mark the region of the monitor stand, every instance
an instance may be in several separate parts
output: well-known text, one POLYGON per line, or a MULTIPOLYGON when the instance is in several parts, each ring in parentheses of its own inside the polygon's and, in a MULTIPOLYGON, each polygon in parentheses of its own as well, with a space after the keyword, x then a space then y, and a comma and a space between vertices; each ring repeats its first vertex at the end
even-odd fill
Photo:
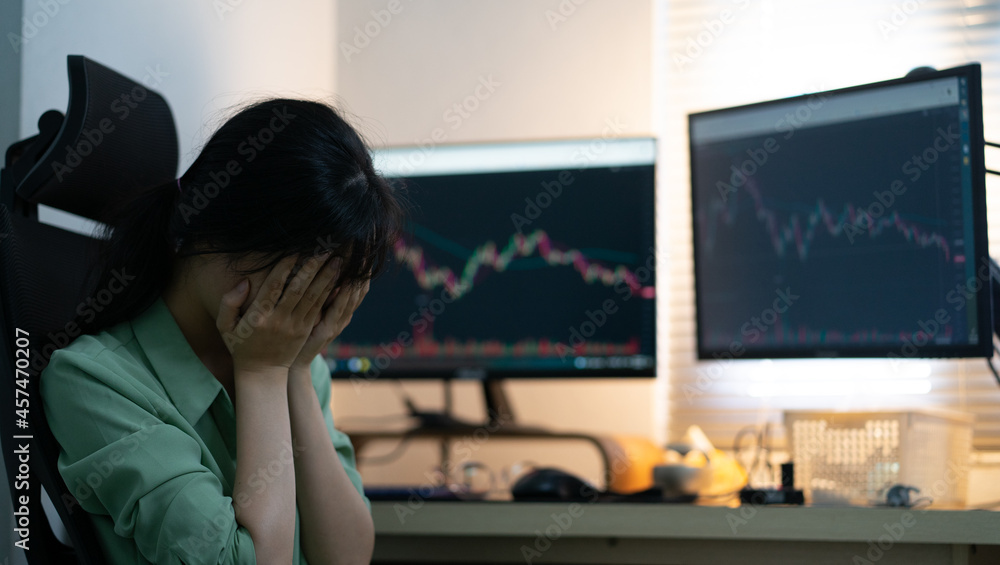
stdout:
POLYGON ((542 428, 517 425, 511 404, 505 392, 502 379, 481 378, 481 382, 486 417, 484 422, 479 423, 464 421, 451 416, 453 406, 452 379, 444 379, 444 409, 438 413, 418 410, 409 400, 406 401, 412 417, 417 419, 418 423, 408 431, 412 433, 445 431, 461 434, 484 430, 491 433, 495 432, 544 434, 549 432, 542 428))
POLYGON ((353 430, 347 431, 359 460, 366 446, 374 440, 385 439, 399 439, 404 443, 413 438, 423 438, 439 441, 440 467, 449 471, 465 461, 453 461, 451 441, 473 438, 478 444, 491 439, 520 440, 574 440, 587 442, 598 450, 604 467, 605 490, 610 489, 614 479, 614 466, 629 462, 625 451, 613 437, 584 433, 551 431, 541 427, 525 426, 516 423, 513 410, 503 388, 503 380, 481 378, 486 414, 486 421, 478 423, 459 420, 451 415, 453 402, 450 378, 445 380, 445 408, 439 412, 427 412, 418 410, 409 399, 405 400, 411 416, 417 418, 418 422, 410 428, 398 431, 365 430, 353 430))

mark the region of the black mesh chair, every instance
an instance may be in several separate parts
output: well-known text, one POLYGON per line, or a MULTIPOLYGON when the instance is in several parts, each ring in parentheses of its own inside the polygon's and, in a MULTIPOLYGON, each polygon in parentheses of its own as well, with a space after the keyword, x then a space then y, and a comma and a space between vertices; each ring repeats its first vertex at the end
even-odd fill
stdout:
POLYGON ((5 406, 0 423, 0 437, 15 510, 21 496, 27 495, 30 520, 29 564, 104 563, 90 520, 56 470, 59 447, 47 425, 39 392, 39 375, 54 350, 66 345, 80 333, 74 323, 77 306, 84 302, 91 287, 88 266, 95 257, 97 239, 38 222, 38 203, 101 222, 105 207, 137 190, 175 179, 178 162, 177 134, 170 108, 162 96, 143 85, 80 55, 68 56, 70 100, 66 115, 51 109, 38 119, 39 134, 9 146, 0 176, 0 368, 0 405, 5 406), (44 488, 66 529, 71 546, 60 543, 44 514, 40 486, 44 488), (24 444, 29 445, 30 487, 26 490, 17 489, 20 462, 11 455, 24 444), (9 407, 27 397, 25 412, 11 415, 9 407), (26 374, 16 370, 27 364, 26 374), (23 415, 28 427, 20 427, 23 415))

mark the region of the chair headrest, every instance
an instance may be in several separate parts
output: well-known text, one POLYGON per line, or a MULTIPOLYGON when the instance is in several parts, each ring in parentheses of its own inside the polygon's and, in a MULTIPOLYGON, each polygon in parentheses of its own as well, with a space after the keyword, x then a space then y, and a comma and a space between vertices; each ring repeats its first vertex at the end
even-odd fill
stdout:
POLYGON ((16 185, 16 193, 27 201, 49 206, 99 221, 106 206, 143 188, 170 181, 176 178, 179 153, 176 129, 171 111, 165 99, 152 89, 81 55, 69 55, 67 59, 69 79, 69 107, 56 137, 45 152, 16 185))

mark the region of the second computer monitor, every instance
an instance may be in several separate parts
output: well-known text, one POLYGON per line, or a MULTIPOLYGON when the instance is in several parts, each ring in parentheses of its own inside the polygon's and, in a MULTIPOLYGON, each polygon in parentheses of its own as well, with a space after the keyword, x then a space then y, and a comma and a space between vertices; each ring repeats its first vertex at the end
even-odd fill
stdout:
POLYGON ((979 64, 868 85, 689 116, 699 357, 704 358, 989 356, 992 351, 985 207, 981 87, 979 64))

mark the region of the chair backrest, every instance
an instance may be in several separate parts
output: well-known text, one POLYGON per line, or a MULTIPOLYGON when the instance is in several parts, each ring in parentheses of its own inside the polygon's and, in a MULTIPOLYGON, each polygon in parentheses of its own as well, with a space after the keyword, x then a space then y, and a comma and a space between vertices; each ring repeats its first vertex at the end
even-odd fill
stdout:
POLYGON ((0 178, 0 405, 13 406, 18 398, 28 398, 27 428, 19 428, 19 416, 0 418, 0 435, 8 477, 15 477, 20 463, 10 454, 29 441, 31 479, 27 492, 18 488, 15 480, 8 481, 16 511, 20 494, 29 496, 30 550, 25 553, 30 563, 105 563, 89 517, 60 476, 56 467, 60 448, 47 425, 37 382, 53 351, 70 343, 80 332, 76 325, 77 307, 85 301, 93 283, 89 269, 96 257, 99 240, 37 222, 38 203, 101 221, 106 207, 146 187, 172 180, 177 172, 178 144, 172 113, 163 97, 151 89, 80 55, 69 55, 70 102, 65 118, 58 111, 48 111, 39 120, 39 134, 11 145, 7 152, 0 178), (69 535, 72 547, 61 544, 45 518, 39 486, 44 487, 69 535), (25 336, 28 344, 28 380, 16 370, 25 336))
POLYGON ((3 322, 0 326, 0 372, 3 385, 0 389, 0 402, 7 406, 15 406, 16 400, 27 398, 23 413, 7 414, 2 437, 8 477, 20 463, 11 455, 22 446, 28 445, 31 480, 23 482, 17 490, 15 481, 10 481, 15 509, 20 507, 20 496, 28 495, 27 515, 30 519, 30 549, 26 553, 30 563, 102 563, 101 553, 90 520, 57 472, 58 446, 47 425, 39 392, 39 375, 54 350, 69 343, 79 333, 66 325, 74 319, 76 307, 84 301, 85 288, 82 284, 89 260, 95 253, 97 240, 11 214, 5 206, 0 205, 0 290, 0 306, 3 322), (45 518, 40 489, 43 485, 69 535, 72 548, 60 543, 45 518), (18 428, 22 415, 28 425, 25 429, 18 428), (23 365, 25 373, 17 372, 23 365))

